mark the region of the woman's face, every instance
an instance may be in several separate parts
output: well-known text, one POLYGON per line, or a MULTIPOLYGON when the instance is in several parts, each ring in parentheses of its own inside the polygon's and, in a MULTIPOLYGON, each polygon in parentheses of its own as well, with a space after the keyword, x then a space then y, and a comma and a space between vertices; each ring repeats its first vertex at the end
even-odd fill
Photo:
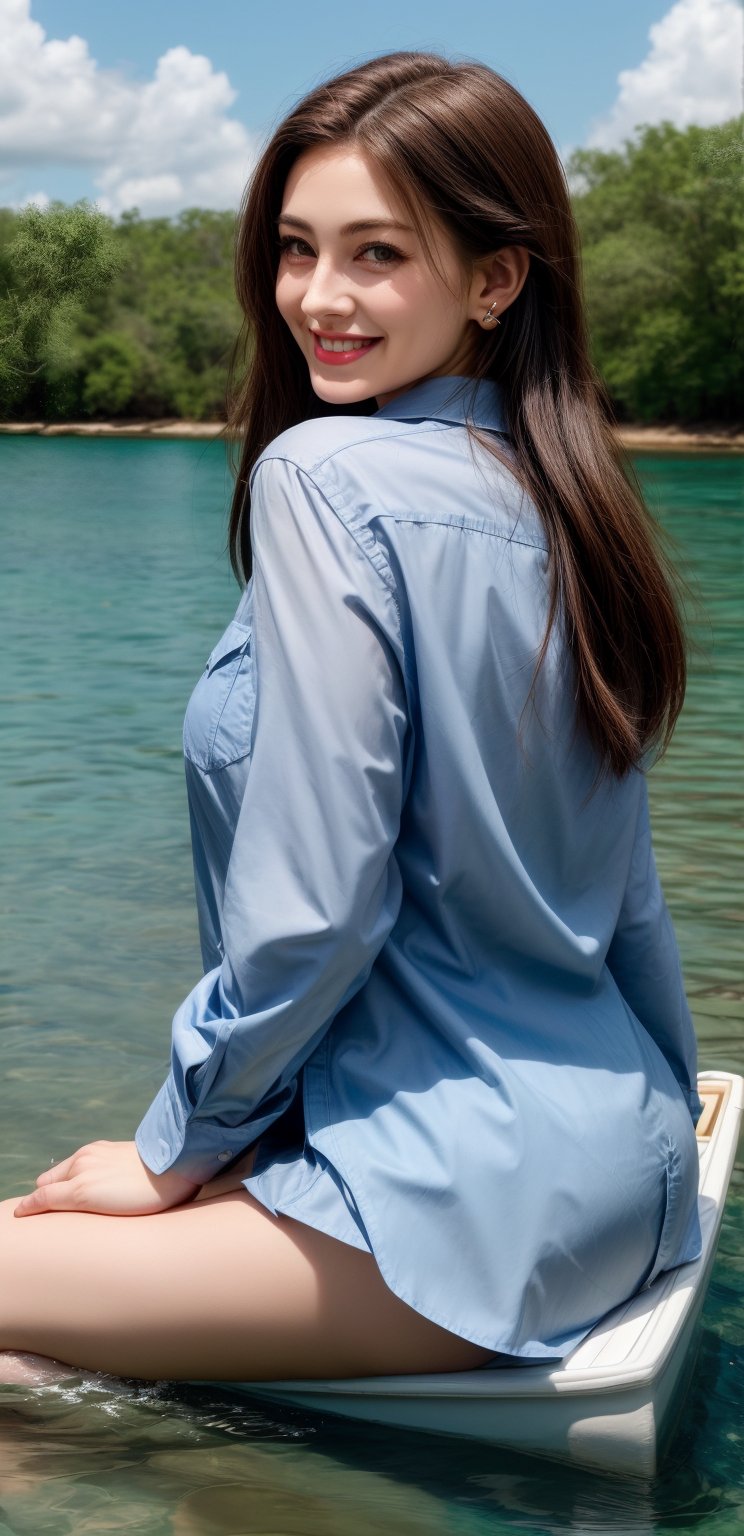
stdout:
POLYGON ((437 224, 437 258, 448 279, 445 285, 426 261, 426 253, 405 214, 368 160, 357 151, 324 146, 304 152, 293 166, 286 183, 278 229, 281 246, 276 286, 277 305, 307 361, 313 390, 324 401, 341 405, 375 397, 380 406, 421 380, 437 375, 468 374, 476 322, 469 315, 470 290, 464 268, 444 230, 437 224), (342 339, 365 344, 344 350, 323 348, 324 341, 338 345, 342 339))

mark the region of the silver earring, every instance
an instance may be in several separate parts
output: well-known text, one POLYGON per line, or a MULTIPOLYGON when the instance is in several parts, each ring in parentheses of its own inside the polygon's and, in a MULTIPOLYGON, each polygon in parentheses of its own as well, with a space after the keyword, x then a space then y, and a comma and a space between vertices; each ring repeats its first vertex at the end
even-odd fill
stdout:
POLYGON ((490 307, 483 319, 483 324, 494 324, 498 325, 500 322, 500 318, 492 313, 495 307, 495 302, 490 307))

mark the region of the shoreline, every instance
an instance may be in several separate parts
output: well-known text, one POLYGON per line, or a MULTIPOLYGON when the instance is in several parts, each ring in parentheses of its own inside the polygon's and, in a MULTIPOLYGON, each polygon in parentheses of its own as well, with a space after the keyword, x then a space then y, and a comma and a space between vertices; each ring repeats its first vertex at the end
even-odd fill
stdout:
MULTIPOLYGON (((74 436, 97 438, 123 438, 177 440, 209 440, 217 438, 224 432, 224 423, 169 419, 163 420, 71 422, 48 423, 40 422, 0 423, 0 434, 11 436, 32 435, 47 437, 74 436)), ((673 426, 650 426, 629 424, 618 427, 615 435, 623 448, 633 451, 725 451, 744 454, 744 427, 722 427, 680 428, 673 426)))

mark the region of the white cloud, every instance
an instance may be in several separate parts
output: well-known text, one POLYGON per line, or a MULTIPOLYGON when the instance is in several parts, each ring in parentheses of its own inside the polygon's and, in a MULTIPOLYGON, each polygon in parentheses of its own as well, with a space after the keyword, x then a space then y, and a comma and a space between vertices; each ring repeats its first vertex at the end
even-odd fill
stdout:
POLYGON ((30 15, 30 0, 0 0, 0 34, 4 38, 0 59, 0 190, 40 166, 86 168, 92 177, 100 207, 114 214, 136 205, 146 214, 172 213, 190 205, 218 208, 236 207, 255 159, 255 145, 243 124, 228 115, 236 94, 226 74, 215 70, 210 60, 180 45, 170 49, 158 60, 153 79, 137 82, 117 71, 100 68, 83 38, 51 39, 30 15))
POLYGON ((15 206, 19 208, 27 206, 32 204, 41 209, 48 207, 51 200, 48 194, 44 190, 40 190, 25 195, 15 206))
POLYGON ((633 136, 636 126, 669 120, 681 129, 693 124, 708 126, 725 120, 742 112, 742 11, 738 0, 677 0, 663 18, 649 29, 650 52, 638 67, 621 71, 618 80, 618 96, 611 110, 592 125, 587 141, 590 146, 606 149, 620 148, 624 140, 633 136))

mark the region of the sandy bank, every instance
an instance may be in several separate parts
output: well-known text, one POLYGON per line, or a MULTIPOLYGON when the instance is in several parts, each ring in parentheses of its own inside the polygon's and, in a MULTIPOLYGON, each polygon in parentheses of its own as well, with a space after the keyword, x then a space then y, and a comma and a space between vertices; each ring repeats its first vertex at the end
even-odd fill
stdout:
POLYGON ((11 435, 33 434, 47 437, 76 436, 113 438, 212 439, 224 431, 224 422, 198 422, 174 419, 165 420, 68 422, 46 423, 42 422, 0 423, 0 433, 11 435))
POLYGON ((635 451, 667 452, 690 451, 717 451, 726 450, 740 453, 744 452, 744 429, 739 427, 687 429, 662 426, 628 426, 618 428, 616 435, 623 447, 635 451))
MULTIPOLYGON (((0 423, 0 434, 13 435, 35 434, 46 437, 75 436, 102 438, 132 438, 206 440, 218 437, 225 430, 222 422, 199 422, 176 419, 50 423, 38 422, 0 423)), ((685 429, 672 426, 640 426, 626 425, 617 430, 618 439, 624 447, 633 451, 665 452, 714 451, 744 452, 744 427, 705 427, 685 429)))

